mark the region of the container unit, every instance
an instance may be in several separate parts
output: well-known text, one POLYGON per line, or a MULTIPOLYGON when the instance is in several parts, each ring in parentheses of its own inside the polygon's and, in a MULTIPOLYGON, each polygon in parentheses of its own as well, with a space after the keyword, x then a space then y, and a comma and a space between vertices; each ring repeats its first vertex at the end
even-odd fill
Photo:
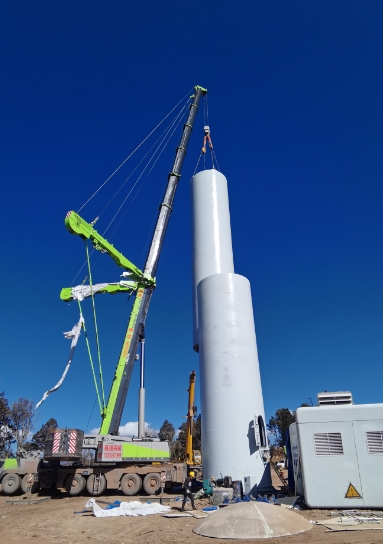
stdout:
POLYGON ((383 480, 382 472, 383 460, 383 404, 372 404, 358 405, 350 404, 348 405, 324 405, 306 408, 298 408, 296 414, 296 423, 290 426, 290 438, 297 494, 303 495, 308 506, 315 508, 383 508, 382 486, 383 480))
POLYGON ((200 355, 203 473, 206 478, 228 476, 235 480, 241 480, 245 488, 267 487, 271 484, 269 468, 264 462, 263 453, 268 446, 265 428, 265 418, 254 322, 250 283, 245 277, 235 274, 234 269, 228 196, 226 178, 214 169, 198 173, 192 180, 193 257, 194 337, 193 347, 200 355))

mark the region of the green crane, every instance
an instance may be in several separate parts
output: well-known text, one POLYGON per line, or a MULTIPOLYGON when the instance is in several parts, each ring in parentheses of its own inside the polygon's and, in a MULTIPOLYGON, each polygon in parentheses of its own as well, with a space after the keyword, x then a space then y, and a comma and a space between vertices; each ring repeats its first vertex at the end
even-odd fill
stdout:
MULTIPOLYGON (((176 191, 181 174, 184 159, 201 97, 207 93, 206 89, 196 85, 187 121, 184 125, 181 138, 177 149, 172 169, 168 176, 168 181, 163 200, 160 206, 159 212, 143 272, 138 268, 95 230, 93 224, 88 223, 72 210, 68 213, 65 220, 65 225, 70 232, 92 242, 94 248, 109 255, 119 266, 127 271, 127 275, 131 281, 108 284, 103 284, 98 288, 90 289, 86 296, 92 295, 96 292, 103 293, 132 292, 135 297, 108 399, 107 403, 102 412, 101 435, 117 435, 136 357, 139 342, 144 340, 144 328, 150 302, 155 286, 155 275, 159 260, 176 191)), ((67 301, 76 297, 75 288, 66 288, 61 291, 60 297, 67 301)), ((143 417, 139 418, 139 436, 142 436, 143 417)), ((143 372, 141 372, 141 384, 143 389, 143 372)), ((139 412, 143 413, 142 405, 139 412)))

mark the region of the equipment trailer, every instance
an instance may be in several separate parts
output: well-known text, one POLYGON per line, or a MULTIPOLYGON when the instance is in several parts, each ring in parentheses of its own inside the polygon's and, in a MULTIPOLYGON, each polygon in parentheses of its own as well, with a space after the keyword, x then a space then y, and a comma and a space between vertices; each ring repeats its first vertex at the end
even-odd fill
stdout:
MULTIPOLYGON (((78 495, 86 487, 90 495, 99 495, 106 489, 120 489, 125 495, 136 495, 142 488, 150 495, 162 489, 168 489, 183 482, 187 475, 189 463, 170 463, 169 443, 157 439, 144 437, 144 390, 143 386, 144 330, 149 305, 155 285, 155 275, 184 159, 201 97, 207 93, 206 89, 196 85, 191 101, 189 114, 182 133, 168 181, 163 201, 160 206, 158 217, 145 265, 143 272, 127 259, 94 229, 94 223, 88 223, 72 210, 67 215, 64 223, 70 232, 92 242, 94 248, 112 257, 119 266, 125 269, 130 281, 108 284, 93 285, 89 268, 90 285, 63 289, 60 296, 65 301, 76 299, 80 301, 87 296, 93 297, 96 293, 108 292, 112 294, 120 291, 133 293, 135 297, 128 325, 113 380, 107 404, 100 406, 102 421, 99 435, 85 434, 79 429, 55 429, 48 433, 42 460, 34 459, 17 460, 6 459, 0 467, 0 482, 5 493, 13 495, 23 485, 34 476, 41 489, 65 488, 70 495, 78 495), (139 344, 141 344, 141 371, 138 439, 117 436, 139 344), (95 461, 86 466, 80 466, 79 462, 84 449, 96 450, 95 461), (76 296, 81 288, 82 298, 76 296), (62 463, 72 461, 71 467, 62 463)), ((84 326, 80 309, 80 327, 84 326)))

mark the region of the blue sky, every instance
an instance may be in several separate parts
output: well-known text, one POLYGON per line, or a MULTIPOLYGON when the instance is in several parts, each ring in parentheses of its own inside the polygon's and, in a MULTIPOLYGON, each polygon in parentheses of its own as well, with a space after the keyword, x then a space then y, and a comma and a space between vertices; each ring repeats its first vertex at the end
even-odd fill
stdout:
MULTIPOLYGON (((69 209, 78 209, 169 110, 197 83, 209 89, 209 121, 218 162, 229 183, 235 268, 251 282, 266 414, 269 418, 279 406, 294 409, 321 390, 351 390, 357 403, 380 402, 383 348, 382 227, 383 59, 382 2, 310 1, 196 2, 192 5, 175 1, 130 3, 119 1, 9 2, 2 9, 1 42, 2 159, 0 165, 2 192, 2 290, 0 387, 11 402, 21 396, 39 400, 43 392, 56 383, 65 365, 70 343, 61 336, 78 320, 77 307, 60 302, 59 289, 70 284, 84 260, 83 243, 64 229, 64 217, 69 209)), ((157 285, 147 321, 147 420, 157 429, 166 417, 178 427, 186 410, 189 371, 198 368, 198 357, 192 350, 191 289, 191 243, 189 182, 199 155, 204 118, 199 113, 187 156, 157 274, 157 285)), ((62 388, 41 406, 37 425, 54 416, 62 426, 92 429, 99 424, 91 375, 82 336, 71 370, 62 388)), ((179 136, 177 132, 122 221, 112 242, 139 266, 179 136)), ((126 297, 103 297, 96 299, 106 390, 111 382, 129 312, 126 297)), ((92 221, 130 172, 127 166, 81 212, 92 221)), ((98 256, 94 269, 94 281, 118 281, 120 270, 104 256, 98 256)), ((133 376, 122 424, 137 420, 138 367, 133 376)), ((122 190, 97 225, 102 232, 127 193, 122 190)), ((90 305, 85 307, 90 329, 90 305)))

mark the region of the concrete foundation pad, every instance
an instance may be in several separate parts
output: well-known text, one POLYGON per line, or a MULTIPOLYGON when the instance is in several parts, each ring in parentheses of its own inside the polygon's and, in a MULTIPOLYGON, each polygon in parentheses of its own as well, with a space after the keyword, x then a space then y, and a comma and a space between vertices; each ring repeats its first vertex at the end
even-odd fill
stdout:
POLYGON ((240 503, 232 505, 217 512, 212 516, 200 521, 194 527, 192 531, 200 535, 214 538, 231 539, 262 539, 293 535, 312 529, 312 524, 307 520, 294 512, 274 505, 252 501, 247 503, 240 503))

